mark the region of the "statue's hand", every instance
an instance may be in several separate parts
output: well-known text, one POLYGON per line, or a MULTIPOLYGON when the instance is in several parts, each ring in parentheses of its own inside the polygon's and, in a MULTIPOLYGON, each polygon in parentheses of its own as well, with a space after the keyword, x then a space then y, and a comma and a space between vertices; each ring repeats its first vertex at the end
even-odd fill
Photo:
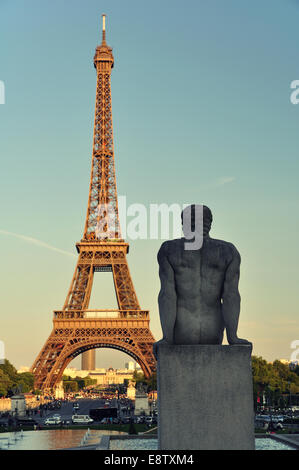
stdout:
POLYGON ((158 359, 158 345, 163 344, 169 344, 168 340, 167 342, 163 337, 162 339, 158 341, 153 344, 153 353, 156 359, 157 361, 158 359))
POLYGON ((228 343, 231 345, 239 344, 248 345, 252 345, 252 343, 245 339, 238 338, 237 336, 233 337, 227 337, 228 343))

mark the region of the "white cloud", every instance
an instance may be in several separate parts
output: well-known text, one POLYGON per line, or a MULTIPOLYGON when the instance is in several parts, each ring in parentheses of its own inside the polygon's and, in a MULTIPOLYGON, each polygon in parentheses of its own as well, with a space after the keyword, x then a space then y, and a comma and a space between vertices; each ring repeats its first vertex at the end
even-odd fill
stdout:
POLYGON ((20 234, 15 233, 0 229, 0 234, 11 236, 15 237, 24 241, 28 243, 48 249, 68 256, 75 257, 76 257, 76 255, 70 252, 65 251, 50 245, 40 240, 20 234))
POLYGON ((236 178, 231 176, 227 177, 224 177, 224 176, 219 178, 214 181, 214 186, 220 186, 233 182, 235 179, 236 178))

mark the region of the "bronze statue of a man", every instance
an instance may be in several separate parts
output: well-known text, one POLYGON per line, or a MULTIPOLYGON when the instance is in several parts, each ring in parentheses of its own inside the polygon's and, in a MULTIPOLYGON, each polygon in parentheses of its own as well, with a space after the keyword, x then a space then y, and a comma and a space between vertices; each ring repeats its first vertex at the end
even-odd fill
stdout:
MULTIPOLYGON (((184 238, 163 242, 158 253, 159 272, 161 287, 158 300, 160 317, 163 334, 162 342, 166 342, 170 344, 222 344, 224 329, 225 328, 229 344, 252 344, 246 340, 238 338, 237 332, 240 309, 240 296, 238 288, 240 269, 240 254, 232 243, 210 238, 209 233, 212 221, 212 213, 208 207, 200 205, 190 205, 182 211, 182 218, 184 238), (201 214, 201 220, 196 222, 196 214, 201 214), (194 243, 197 237, 202 243, 194 243), (192 215, 189 217, 185 217, 187 213, 192 215), (197 246, 193 249, 192 244, 197 246)), ((157 351, 157 342, 154 346, 155 356, 157 351)))

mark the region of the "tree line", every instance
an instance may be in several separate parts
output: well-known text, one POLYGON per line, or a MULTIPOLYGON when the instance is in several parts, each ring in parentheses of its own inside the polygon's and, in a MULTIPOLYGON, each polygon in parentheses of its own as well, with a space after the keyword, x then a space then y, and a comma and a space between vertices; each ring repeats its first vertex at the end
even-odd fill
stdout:
POLYGON ((24 393, 32 391, 34 388, 34 377, 32 373, 28 372, 18 373, 15 367, 5 358, 4 364, 0 364, 0 397, 9 397, 13 395, 17 389, 24 393))
MULTIPOLYGON (((290 399, 297 400, 299 405, 299 365, 292 368, 278 360, 270 363, 261 357, 256 356, 252 356, 253 391, 255 404, 266 402, 266 403, 274 406, 283 407, 290 403, 290 399)), ((32 391, 36 393, 39 391, 34 390, 34 377, 32 373, 28 372, 18 373, 15 367, 5 358, 4 364, 0 364, 0 397, 8 397, 14 394, 16 387, 24 393, 32 391)), ((96 381, 88 377, 83 378, 77 377, 73 378, 63 375, 63 384, 65 392, 76 392, 88 386, 96 383, 96 381)), ((133 378, 137 385, 140 382, 146 385, 148 391, 157 390, 156 373, 146 380, 142 372, 134 371, 133 378)), ((127 380, 124 385, 128 384, 127 380)))
POLYGON ((68 393, 77 392, 91 385, 93 385, 97 383, 96 379, 92 379, 89 377, 83 377, 85 378, 77 377, 73 378, 70 376, 63 375, 62 379, 63 383, 63 387, 64 391, 68 393))
POLYGON ((253 387, 255 407, 265 404, 271 406, 282 408, 293 404, 295 405, 299 405, 299 365, 295 365, 292 367, 276 359, 273 363, 269 363, 261 357, 253 356, 252 359, 253 387))

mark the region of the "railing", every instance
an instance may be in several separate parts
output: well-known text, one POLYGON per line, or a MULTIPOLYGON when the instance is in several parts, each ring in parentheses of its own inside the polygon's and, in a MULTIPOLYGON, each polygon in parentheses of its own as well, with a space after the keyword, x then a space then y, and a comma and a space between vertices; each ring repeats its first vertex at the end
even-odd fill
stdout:
POLYGON ((54 311, 54 319, 91 319, 95 318, 100 319, 123 319, 127 318, 132 319, 134 318, 139 319, 149 319, 149 311, 133 310, 111 310, 107 309, 105 310, 72 310, 58 311, 54 311))

